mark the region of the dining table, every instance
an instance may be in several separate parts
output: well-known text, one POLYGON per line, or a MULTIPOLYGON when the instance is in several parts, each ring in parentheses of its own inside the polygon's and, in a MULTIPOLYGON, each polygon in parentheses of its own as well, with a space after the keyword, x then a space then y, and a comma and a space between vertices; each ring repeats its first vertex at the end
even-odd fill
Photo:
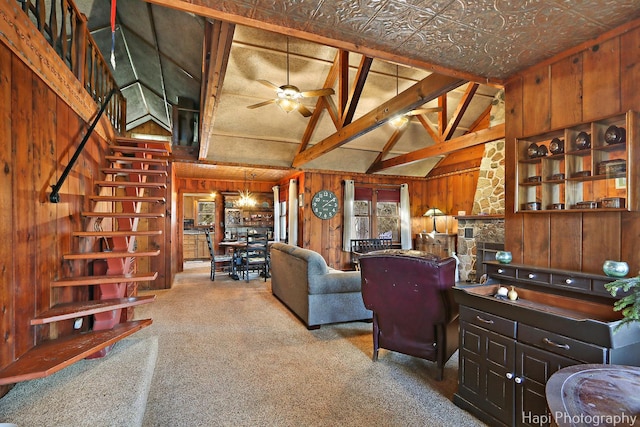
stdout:
MULTIPOLYGON (((226 253, 228 248, 232 250, 231 256, 232 255, 231 267, 229 271, 229 275, 235 280, 239 280, 238 271, 237 269, 238 265, 237 259, 238 249, 243 249, 247 247, 247 240, 223 240, 218 243, 219 247, 225 248, 226 253)), ((267 241, 267 250, 274 241, 270 240, 271 241, 267 241)), ((249 248, 251 243, 249 242, 249 248)))

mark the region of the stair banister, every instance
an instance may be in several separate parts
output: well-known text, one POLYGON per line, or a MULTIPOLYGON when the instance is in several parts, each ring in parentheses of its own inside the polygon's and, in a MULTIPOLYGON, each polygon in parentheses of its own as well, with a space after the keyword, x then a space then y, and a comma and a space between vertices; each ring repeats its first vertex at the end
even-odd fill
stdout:
POLYGON ((109 92, 104 100, 98 113, 88 129, 82 141, 76 150, 70 161, 55 185, 52 185, 52 191, 49 197, 50 203, 58 203, 60 200, 59 191, 78 158, 101 117, 105 110, 111 98, 116 91, 115 87, 109 92))

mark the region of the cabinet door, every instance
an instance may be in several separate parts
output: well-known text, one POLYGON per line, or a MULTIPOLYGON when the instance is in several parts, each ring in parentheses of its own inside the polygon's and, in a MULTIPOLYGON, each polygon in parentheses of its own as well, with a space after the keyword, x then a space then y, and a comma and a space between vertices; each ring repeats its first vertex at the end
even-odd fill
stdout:
POLYGON ((194 259, 197 257, 196 242, 196 235, 188 234, 183 234, 183 259, 194 259))
POLYGON ((564 367, 581 363, 574 360, 517 342, 516 347, 516 364, 515 379, 516 387, 515 394, 516 398, 515 407, 515 426, 550 426, 550 420, 545 391, 546 382, 553 373, 564 367))
POLYGON ((459 394, 482 410, 507 425, 513 425, 514 419, 514 383, 512 379, 514 371, 515 339, 500 335, 478 326, 467 322, 461 322, 460 329, 459 364, 459 394))

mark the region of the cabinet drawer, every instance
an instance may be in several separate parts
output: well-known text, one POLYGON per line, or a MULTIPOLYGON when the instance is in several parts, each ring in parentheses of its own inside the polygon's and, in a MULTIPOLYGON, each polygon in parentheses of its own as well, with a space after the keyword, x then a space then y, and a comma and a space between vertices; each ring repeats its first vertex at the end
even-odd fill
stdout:
POLYGON ((553 273, 552 275, 551 284, 559 286, 573 288, 585 290, 590 290, 591 286, 591 280, 587 278, 575 277, 570 276, 572 275, 557 274, 553 273))
POLYGON ((532 270, 526 269, 519 269, 517 273, 517 277, 524 280, 533 281, 545 284, 549 284, 551 279, 551 274, 549 273, 532 270))
POLYGON ((499 316, 470 308, 465 306, 460 306, 460 320, 479 326, 483 328, 511 338, 516 338, 516 322, 499 316))
POLYGON ((486 264, 486 269, 488 276, 499 277, 516 278, 516 268, 504 265, 486 264))
POLYGON ((536 328, 528 325, 519 324, 517 338, 519 342, 527 343, 536 347, 580 361, 587 363, 606 363, 607 359, 607 349, 588 343, 569 338, 562 335, 536 328))

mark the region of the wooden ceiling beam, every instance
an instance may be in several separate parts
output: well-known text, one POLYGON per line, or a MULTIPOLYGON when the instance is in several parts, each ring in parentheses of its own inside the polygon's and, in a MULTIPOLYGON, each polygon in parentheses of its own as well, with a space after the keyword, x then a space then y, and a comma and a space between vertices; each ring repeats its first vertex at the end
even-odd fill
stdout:
POLYGON ((404 114, 464 84, 465 80, 457 78, 435 74, 431 74, 401 93, 328 137, 311 147, 297 154, 292 163, 292 167, 298 167, 311 161, 385 124, 396 115, 404 114))
MULTIPOLYGON (((472 132, 478 130, 479 126, 489 118, 492 106, 491 102, 485 109, 483 112, 481 112, 474 122, 469 126, 469 132, 472 132)), ((490 118, 487 122, 487 124, 490 120, 490 118)))
POLYGON ((338 110, 340 118, 344 116, 349 96, 349 81, 348 77, 349 73, 349 52, 340 48, 337 53, 338 61, 338 88, 337 92, 338 104, 338 110))
POLYGON ((370 173, 369 170, 382 161, 390 151, 396 144, 408 128, 408 125, 396 130, 385 145, 383 149, 371 165, 369 169, 366 173, 370 173))
MULTIPOLYGON (((335 104, 330 97, 320 96, 317 101, 315 108, 306 127, 300 144, 297 151, 296 155, 305 150, 316 128, 322 112, 322 108, 326 107, 337 129, 339 129, 340 123, 335 104)), ((323 88, 331 88, 333 87, 338 76, 339 63, 341 54, 337 53, 333 63, 327 75, 323 88)))
POLYGON ((363 56, 359 65, 350 96, 348 106, 342 119, 342 124, 343 126, 351 123, 361 95, 372 64, 373 58, 365 56, 363 56))
MULTIPOLYGON (((447 95, 445 94, 438 98, 438 105, 441 109, 438 115, 438 131, 441 136, 443 135, 443 132, 446 127, 448 114, 447 107, 447 95)), ((445 138, 439 138, 439 140, 443 140, 445 138)))
POLYGON ((421 114, 422 115, 419 115, 415 116, 422 125, 424 128, 434 141, 434 142, 438 143, 443 142, 442 136, 440 134, 437 130, 438 129, 434 129, 432 125, 426 120, 425 116, 421 114))
POLYGON ((467 87, 453 115, 446 128, 442 133, 445 140, 450 140, 457 127, 465 113, 479 86, 479 84, 477 83, 470 82, 467 87))
POLYGON ((381 162, 371 169, 369 173, 375 172, 392 167, 413 163, 430 157, 441 156, 460 150, 500 139, 505 138, 505 124, 500 124, 491 128, 480 130, 476 132, 467 134, 461 136, 450 140, 444 143, 436 144, 402 155, 381 162))
POLYGON ((207 77, 202 85, 200 110, 202 127, 200 137, 199 159, 205 159, 208 153, 213 126, 215 121, 215 116, 222 90, 223 83, 226 72, 235 28, 235 24, 219 21, 210 22, 208 19, 205 29, 205 39, 203 45, 203 70, 202 75, 207 77))

